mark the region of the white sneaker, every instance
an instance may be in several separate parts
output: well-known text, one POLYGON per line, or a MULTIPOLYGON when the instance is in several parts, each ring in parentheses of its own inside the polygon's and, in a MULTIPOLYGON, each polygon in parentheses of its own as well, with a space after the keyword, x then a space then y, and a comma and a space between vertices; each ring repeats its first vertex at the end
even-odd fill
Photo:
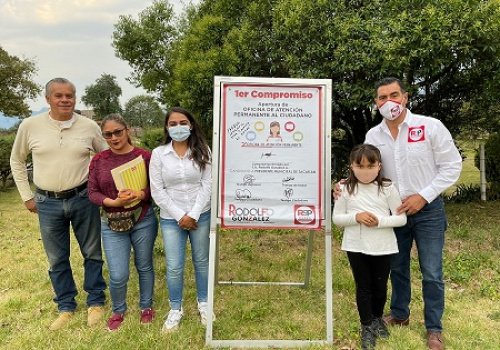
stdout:
POLYGON ((166 319, 163 325, 162 330, 164 332, 171 332, 177 329, 181 320, 183 315, 183 312, 182 307, 180 310, 176 310, 172 309, 170 310, 166 319))
MULTIPOLYGON (((198 304, 198 308, 202 325, 206 326, 207 322, 208 314, 208 303, 206 302, 199 302, 198 304)), ((213 314, 212 319, 212 321, 215 321, 215 314, 213 314)))

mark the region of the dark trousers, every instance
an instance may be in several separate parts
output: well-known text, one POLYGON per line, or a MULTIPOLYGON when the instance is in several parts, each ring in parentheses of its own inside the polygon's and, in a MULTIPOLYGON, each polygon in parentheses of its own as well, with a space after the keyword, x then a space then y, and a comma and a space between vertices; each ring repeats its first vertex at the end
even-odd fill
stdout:
POLYGON ((364 325, 368 325, 376 318, 382 317, 385 304, 387 297, 387 286, 390 269, 390 263, 392 255, 388 255, 374 256, 361 253, 351 252, 347 252, 347 254, 355 282, 356 288, 356 301, 361 323, 364 325))
POLYGON ((430 331, 441 332, 442 328, 441 319, 444 311, 445 295, 443 276, 443 253, 447 221, 442 197, 438 197, 430 203, 425 205, 420 211, 413 215, 408 216, 408 221, 406 225, 394 229, 397 238, 399 253, 393 256, 391 263, 391 280, 392 284, 391 313, 393 317, 400 319, 406 319, 410 316, 411 286, 410 265, 413 240, 416 244, 422 279, 422 292, 424 303, 424 317, 426 329, 430 331))
POLYGON ((101 230, 99 209, 89 201, 86 188, 76 195, 67 199, 54 199, 39 193, 35 193, 35 200, 38 211, 39 223, 43 245, 49 261, 49 275, 55 294, 54 301, 58 304, 58 311, 74 311, 76 307, 76 300, 77 290, 73 276, 70 260, 71 243, 70 230, 71 225, 84 260, 84 275, 83 288, 88 293, 87 300, 87 306, 102 306, 106 300, 104 292, 106 285, 102 273, 101 230))

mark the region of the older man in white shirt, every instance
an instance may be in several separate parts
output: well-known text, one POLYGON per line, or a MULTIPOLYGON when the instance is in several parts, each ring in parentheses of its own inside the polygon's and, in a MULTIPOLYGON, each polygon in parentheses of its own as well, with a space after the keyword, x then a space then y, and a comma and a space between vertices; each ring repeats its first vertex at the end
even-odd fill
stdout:
POLYGON ((70 226, 72 227, 84 260, 84 275, 83 288, 87 292, 88 326, 95 326, 99 324, 104 312, 103 306, 105 301, 104 291, 106 287, 102 274, 103 262, 102 258, 99 209, 89 201, 87 193, 87 181, 91 154, 107 148, 99 127, 94 121, 74 113, 76 99, 75 86, 66 78, 55 78, 46 83, 46 100, 50 107, 50 111, 25 119, 19 127, 12 150, 10 161, 13 176, 24 204, 29 211, 38 214, 42 242, 49 262, 49 275, 55 294, 54 300, 58 306, 59 315, 49 328, 54 331, 67 327, 75 312, 77 291, 70 262, 70 226), (26 170, 26 160, 30 153, 33 158, 35 193, 31 190, 26 170))

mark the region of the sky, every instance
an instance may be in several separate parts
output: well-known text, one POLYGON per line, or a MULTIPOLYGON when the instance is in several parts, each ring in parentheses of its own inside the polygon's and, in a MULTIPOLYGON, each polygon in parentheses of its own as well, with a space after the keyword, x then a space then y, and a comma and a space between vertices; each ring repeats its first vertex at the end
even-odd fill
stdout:
MULTIPOLYGON (((38 70, 32 79, 43 87, 46 82, 55 77, 64 77, 75 83, 77 94, 77 109, 88 109, 80 100, 86 87, 94 83, 104 73, 114 75, 122 91, 121 102, 122 106, 132 97, 146 93, 143 89, 135 87, 126 80, 132 71, 128 63, 116 57, 112 45, 112 33, 120 15, 132 15, 136 20, 139 12, 152 4, 153 0, 140 1, 136 0, 0 0, 0 46, 10 54, 23 59, 28 58, 34 61, 38 70)), ((37 99, 27 101, 33 112, 47 106, 42 93, 37 99)), ((181 12, 187 0, 169 0, 177 12, 181 12)))

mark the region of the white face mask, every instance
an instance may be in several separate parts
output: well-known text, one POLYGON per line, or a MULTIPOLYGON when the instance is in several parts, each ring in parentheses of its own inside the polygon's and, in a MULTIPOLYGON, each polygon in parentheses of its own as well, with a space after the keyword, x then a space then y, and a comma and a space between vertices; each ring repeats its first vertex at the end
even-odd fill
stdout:
POLYGON ((381 115, 388 120, 392 121, 398 118, 404 110, 405 108, 402 104, 391 100, 387 100, 379 109, 381 115))
POLYGON ((191 133, 189 125, 176 125, 178 126, 169 127, 168 130, 169 136, 175 141, 181 142, 185 140, 189 137, 191 133))
POLYGON ((376 180, 380 170, 380 166, 375 167, 371 168, 358 168, 354 166, 352 166, 352 170, 354 174, 354 175, 358 180, 358 181, 362 183, 367 184, 371 183, 376 180))

